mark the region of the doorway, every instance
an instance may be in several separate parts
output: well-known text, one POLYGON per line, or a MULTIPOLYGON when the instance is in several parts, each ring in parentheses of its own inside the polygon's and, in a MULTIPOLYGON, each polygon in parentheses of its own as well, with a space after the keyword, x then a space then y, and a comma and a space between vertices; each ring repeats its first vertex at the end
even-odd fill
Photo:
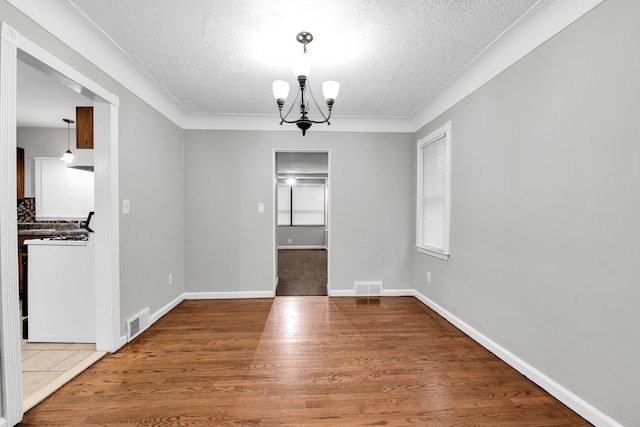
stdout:
POLYGON ((329 175, 330 155, 329 150, 308 150, 286 151, 274 152, 274 166, 276 187, 275 194, 275 270, 277 274, 275 296, 327 296, 329 287, 329 275, 330 179, 329 175))
POLYGON ((94 187, 96 216, 92 227, 96 233, 95 250, 95 299, 96 339, 98 349, 114 351, 120 347, 119 276, 118 162, 118 97, 109 92, 48 52, 21 35, 4 22, 0 22, 1 47, 0 52, 0 114, 0 170, 4 171, 0 192, 0 197, 3 201, 0 210, 1 255, 0 260, 0 291, 2 336, 0 345, 2 366, 2 417, 0 423, 15 425, 20 421, 23 412, 21 371, 17 252, 16 153, 16 112, 17 60, 21 61, 48 75, 64 85, 93 100, 94 113, 95 173, 94 187))
POLYGON ((67 129, 63 118, 76 121, 76 106, 93 106, 93 100, 66 87, 51 77, 18 59, 17 68, 17 145, 21 153, 23 192, 18 197, 18 241, 20 281, 22 387, 23 409, 26 412, 57 389, 66 381, 89 366, 106 352, 96 352, 93 289, 84 293, 94 282, 89 269, 87 277, 79 278, 78 257, 84 257, 83 267, 92 266, 93 242, 79 234, 71 234, 74 246, 64 246, 55 235, 60 229, 80 233, 85 226, 80 224, 94 209, 94 149, 79 147, 75 141, 75 126, 70 123, 67 129), (28 296, 32 301, 27 305, 26 259, 27 247, 38 253, 39 267, 34 270, 36 281, 29 288, 28 296), (69 164, 61 160, 61 155, 67 148, 75 155, 69 164), (37 314, 40 321, 27 328, 28 315, 37 314), (25 241, 36 240, 35 245, 23 245, 25 241), (27 340, 27 335, 35 333, 36 339, 27 340), (62 321, 67 312, 72 320, 62 321), (39 245, 43 239, 53 245, 39 245), (56 295, 65 295, 53 303, 56 295), (65 272, 72 270, 74 274, 70 276, 65 272), (34 314, 33 302, 38 308, 34 314), (52 262, 52 257, 61 262, 52 262), (68 271, 62 265, 69 265, 68 271), (79 317, 85 321, 76 322, 79 317))

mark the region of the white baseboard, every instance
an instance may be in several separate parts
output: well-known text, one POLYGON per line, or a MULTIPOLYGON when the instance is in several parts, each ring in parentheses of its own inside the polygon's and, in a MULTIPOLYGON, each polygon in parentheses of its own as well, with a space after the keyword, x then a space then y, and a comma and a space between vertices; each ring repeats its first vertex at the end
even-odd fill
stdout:
POLYGON ((168 303, 150 316, 150 326, 178 305, 185 300, 185 292, 168 303))
POLYGON ((325 246, 320 245, 316 246, 312 245, 307 245, 305 246, 278 246, 277 249, 281 249, 285 250, 290 249, 320 249, 327 250, 327 247, 325 246))
POLYGON ((237 292, 186 292, 184 295, 186 300, 209 299, 237 299, 260 298, 272 298, 276 295, 273 291, 241 291, 237 292))
POLYGON ((126 335, 120 337, 119 342, 118 350, 122 348, 123 346, 127 344, 128 340, 126 335))
POLYGON ((384 289, 383 292, 383 296, 415 296, 415 291, 412 289, 384 289))
MULTIPOLYGON (((149 329, 154 323, 174 308, 179 304, 185 299, 185 294, 183 293, 149 316, 149 326, 145 330, 149 329)), ((120 344, 119 348, 127 344, 128 340, 126 335, 120 337, 120 344)))
MULTIPOLYGON (((382 296, 415 296, 415 291, 412 289, 383 289, 382 296)), ((329 290, 329 297, 357 297, 355 289, 349 290, 329 290)))
POLYGON ((623 427, 622 425, 537 369, 509 351, 477 330, 418 291, 414 290, 414 296, 424 304, 432 309, 464 333, 494 354, 499 358, 544 389, 550 394, 591 423, 600 427, 623 427))
POLYGON ((5 427, 7 426, 6 419, 0 417, 0 427, 5 427))

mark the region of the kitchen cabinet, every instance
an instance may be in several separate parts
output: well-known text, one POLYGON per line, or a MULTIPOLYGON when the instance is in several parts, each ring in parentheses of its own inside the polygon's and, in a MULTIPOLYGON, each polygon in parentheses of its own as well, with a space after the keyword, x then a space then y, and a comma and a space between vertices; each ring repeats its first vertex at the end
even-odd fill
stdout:
POLYGON ((24 149, 17 146, 16 167, 17 189, 17 199, 24 199, 25 181, 25 162, 24 149))
POLYGON ((56 158, 45 158, 35 157, 35 187, 36 209, 36 219, 39 220, 65 218, 65 219, 84 220, 89 212, 94 211, 94 173, 81 170, 68 168, 65 163, 56 158))
POLYGON ((95 343, 95 301, 94 268, 94 245, 90 238, 88 241, 57 240, 30 240, 25 243, 28 249, 28 342, 60 342, 95 343))
POLYGON ((78 106, 76 109, 76 149, 94 149, 93 136, 94 135, 93 128, 93 107, 82 107, 78 106))

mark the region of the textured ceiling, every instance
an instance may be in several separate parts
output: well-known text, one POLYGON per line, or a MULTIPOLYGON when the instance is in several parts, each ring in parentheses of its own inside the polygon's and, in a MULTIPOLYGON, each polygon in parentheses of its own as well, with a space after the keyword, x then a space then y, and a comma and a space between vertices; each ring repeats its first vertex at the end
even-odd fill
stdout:
POLYGON ((320 85, 323 80, 339 80, 342 86, 334 110, 335 116, 408 117, 455 75, 536 4, 537 0, 270 0, 68 0, 119 46, 189 112, 208 114, 275 114, 276 108, 271 92, 271 82, 280 78, 295 83, 290 67, 291 56, 303 49, 294 36, 301 31, 310 31, 315 37, 309 48, 313 64, 310 80, 313 90, 321 97, 320 85))

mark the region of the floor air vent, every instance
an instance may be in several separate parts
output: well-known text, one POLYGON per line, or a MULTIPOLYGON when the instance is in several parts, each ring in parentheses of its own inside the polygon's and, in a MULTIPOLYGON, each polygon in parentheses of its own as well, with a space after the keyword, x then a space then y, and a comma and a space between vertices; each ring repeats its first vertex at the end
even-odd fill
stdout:
POLYGON ((135 338, 141 333, 149 327, 150 319, 150 312, 149 308, 145 308, 145 309, 135 315, 126 320, 127 328, 127 342, 131 341, 135 338))
POLYGON ((356 296, 382 296, 382 282, 354 282, 355 288, 356 296))

